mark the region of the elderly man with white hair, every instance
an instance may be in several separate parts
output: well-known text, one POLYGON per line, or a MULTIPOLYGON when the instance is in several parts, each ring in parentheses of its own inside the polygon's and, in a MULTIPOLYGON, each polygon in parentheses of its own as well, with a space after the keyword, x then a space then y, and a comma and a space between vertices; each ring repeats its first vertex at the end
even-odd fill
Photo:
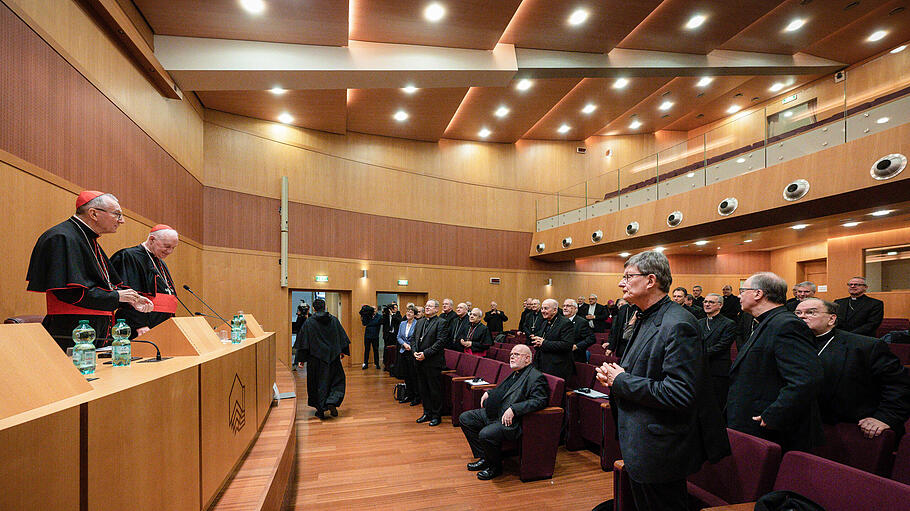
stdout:
POLYGON ((462 350, 467 353, 483 356, 493 343, 490 330, 481 321, 484 313, 478 308, 474 308, 468 315, 469 319, 463 336, 458 339, 459 344, 462 350))
POLYGON ((535 334, 529 337, 531 343, 536 349, 534 364, 541 371, 563 379, 567 379, 574 373, 574 362, 572 354, 572 348, 575 342, 575 333, 573 324, 563 315, 558 314, 559 304, 555 299, 546 299, 541 305, 541 322, 535 334))
POLYGON ((178 303, 174 281, 164 260, 172 253, 179 243, 178 232, 168 225, 158 224, 151 229, 146 240, 138 245, 120 250, 111 257, 111 262, 125 284, 149 299, 153 304, 153 310, 149 312, 142 312, 129 308, 120 308, 116 314, 116 319, 124 319, 131 328, 133 337, 141 335, 176 314, 178 303))
POLYGON ((458 342, 465 337, 469 324, 468 314, 470 310, 465 302, 460 302, 455 309, 455 316, 450 320, 449 325, 450 339, 446 347, 458 351, 464 351, 464 347, 458 342))

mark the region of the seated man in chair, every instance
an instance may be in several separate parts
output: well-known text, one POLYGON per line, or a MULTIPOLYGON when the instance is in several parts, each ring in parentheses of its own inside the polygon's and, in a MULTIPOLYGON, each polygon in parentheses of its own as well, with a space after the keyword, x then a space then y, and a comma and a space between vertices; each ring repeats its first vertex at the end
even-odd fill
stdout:
POLYGON ((459 417, 460 424, 474 455, 478 460, 467 465, 469 470, 479 470, 477 477, 482 480, 489 480, 501 474, 502 470, 501 463, 502 459, 501 446, 504 440, 516 441, 521 435, 521 418, 526 414, 543 409, 548 405, 549 389, 545 375, 531 365, 532 356, 529 346, 520 344, 513 347, 510 354, 510 366, 514 372, 501 383, 482 396, 480 409, 465 411, 459 417))

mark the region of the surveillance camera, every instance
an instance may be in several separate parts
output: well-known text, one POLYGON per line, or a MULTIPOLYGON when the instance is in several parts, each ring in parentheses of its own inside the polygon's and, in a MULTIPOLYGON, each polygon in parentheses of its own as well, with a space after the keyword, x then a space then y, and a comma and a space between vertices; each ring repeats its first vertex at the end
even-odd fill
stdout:
POLYGON ((633 221, 626 226, 626 234, 630 236, 631 236, 637 233, 639 229, 639 223, 634 221, 633 221))
POLYGON ((794 201, 803 197, 808 193, 810 186, 809 182, 804 179, 798 179, 788 184, 783 191, 783 197, 788 201, 794 201))
POLYGON ((876 161, 870 169, 870 173, 873 178, 877 180, 886 180, 896 176, 902 172, 906 166, 907 162, 906 156, 895 153, 883 157, 876 161))
POLYGON ((594 232, 593 232, 591 236, 593 242, 598 242, 602 240, 603 238, 603 234, 602 230, 598 230, 594 232))
POLYGON ((727 216, 731 214, 736 210, 738 206, 738 202, 736 198, 729 197, 725 199, 719 203, 717 210, 721 216, 727 216))
POLYGON ((682 221, 683 215, 681 211, 675 211, 668 215, 666 222, 669 227, 675 227, 679 225, 682 221))
POLYGON ((542 253, 545 249, 546 247, 545 243, 540 243, 536 245, 536 250, 538 253, 542 253))
POLYGON ((562 240, 562 244, 563 248, 568 248, 571 246, 572 242, 572 238, 571 237, 567 237, 562 240))

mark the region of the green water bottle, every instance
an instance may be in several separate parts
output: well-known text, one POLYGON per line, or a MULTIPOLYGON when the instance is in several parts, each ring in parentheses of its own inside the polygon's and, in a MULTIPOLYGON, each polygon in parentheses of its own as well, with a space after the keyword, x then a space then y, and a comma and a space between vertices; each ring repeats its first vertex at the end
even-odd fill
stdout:
POLYGON ((246 322, 245 317, 242 310, 238 312, 238 316, 239 322, 238 326, 239 334, 241 340, 246 340, 247 333, 246 322))
POLYGON ((239 329, 239 325, 240 321, 237 315, 232 318, 231 325, 231 340, 233 344, 237 344, 241 343, 242 339, 241 340, 239 329))
POLYGON ((72 358, 75 366, 82 374, 93 374, 96 366, 96 349, 94 343, 96 332, 89 324, 88 320, 80 320, 77 326, 72 332, 72 336, 74 343, 72 358))
POLYGON ((124 319, 118 319, 112 330, 112 336, 114 340, 112 344, 112 363, 114 367, 122 367, 129 366, 131 362, 131 342, 129 338, 131 334, 131 328, 126 324, 124 319))

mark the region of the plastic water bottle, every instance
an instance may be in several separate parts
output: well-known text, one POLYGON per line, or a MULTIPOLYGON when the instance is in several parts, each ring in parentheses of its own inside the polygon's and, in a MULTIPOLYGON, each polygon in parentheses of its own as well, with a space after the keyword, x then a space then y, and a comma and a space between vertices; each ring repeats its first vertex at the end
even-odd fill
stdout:
POLYGON ((238 325, 239 335, 242 340, 246 340, 247 333, 246 322, 245 317, 242 310, 238 312, 238 318, 239 322, 238 325))
POLYGON ((79 323, 72 333, 72 337, 75 344, 73 350, 73 362, 76 368, 83 374, 94 374, 96 365, 96 349, 94 343, 96 332, 89 324, 88 320, 80 320, 79 323))
POLYGON ((118 319, 112 330, 112 336, 114 340, 112 344, 112 363, 114 367, 122 367, 129 366, 131 362, 131 342, 129 338, 131 334, 131 328, 126 324, 124 319, 118 319))
POLYGON ((232 319, 231 326, 231 340, 233 344, 239 344, 242 340, 240 335, 239 326, 240 322, 239 318, 236 314, 232 319))

